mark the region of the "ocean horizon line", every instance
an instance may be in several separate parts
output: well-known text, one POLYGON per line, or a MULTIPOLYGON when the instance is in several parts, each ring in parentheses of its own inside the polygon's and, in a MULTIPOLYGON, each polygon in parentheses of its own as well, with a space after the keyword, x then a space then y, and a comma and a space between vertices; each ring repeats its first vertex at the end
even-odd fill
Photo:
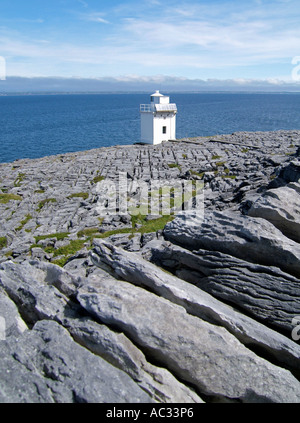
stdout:
MULTIPOLYGON (((135 94, 140 95, 149 94, 149 90, 139 90, 135 91, 38 91, 0 92, 0 97, 13 96, 24 96, 55 95, 126 95, 135 94)), ((213 94, 229 94, 246 95, 250 94, 275 95, 300 95, 300 91, 258 91, 254 91, 221 90, 206 90, 196 91, 190 90, 184 91, 163 89, 162 91, 172 94, 213 94)))

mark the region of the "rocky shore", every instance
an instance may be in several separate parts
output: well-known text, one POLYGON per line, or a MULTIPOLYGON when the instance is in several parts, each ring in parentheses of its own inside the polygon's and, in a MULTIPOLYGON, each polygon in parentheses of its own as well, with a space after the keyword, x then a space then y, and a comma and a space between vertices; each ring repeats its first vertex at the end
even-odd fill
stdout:
POLYGON ((42 158, 34 160, 26 159, 0 165, 0 402, 55 402, 148 403, 259 402, 300 402, 300 131, 277 131, 230 134, 179 140, 155 146, 146 145, 118 146, 42 158), (190 187, 189 196, 175 194, 178 186, 190 187), (162 208, 152 211, 155 197, 162 208))

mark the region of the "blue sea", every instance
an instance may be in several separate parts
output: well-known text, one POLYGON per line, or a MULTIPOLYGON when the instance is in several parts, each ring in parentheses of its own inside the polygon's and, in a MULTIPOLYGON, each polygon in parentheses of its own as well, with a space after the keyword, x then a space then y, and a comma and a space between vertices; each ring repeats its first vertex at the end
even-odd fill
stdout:
MULTIPOLYGON (((0 96, 0 162, 9 162, 23 158, 36 158, 56 154, 93 149, 98 147, 133 144, 140 141, 140 124, 139 105, 150 102, 150 94, 105 94, 0 96)), ((264 131, 300 129, 300 94, 261 94, 221 93, 170 93, 170 101, 177 103, 177 138, 200 136, 210 136, 241 131, 264 131)))

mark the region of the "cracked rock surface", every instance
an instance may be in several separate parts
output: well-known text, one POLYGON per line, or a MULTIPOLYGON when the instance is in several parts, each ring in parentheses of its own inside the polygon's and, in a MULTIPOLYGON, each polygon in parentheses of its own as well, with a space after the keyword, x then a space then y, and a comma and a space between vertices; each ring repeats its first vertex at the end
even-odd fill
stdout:
POLYGON ((277 403, 300 402, 300 316, 300 131, 278 131, 263 133, 240 133, 170 142, 155 146, 140 145, 111 147, 32 160, 26 159, 0 165, 0 403, 71 403, 75 402, 132 403, 272 402, 277 403), (174 187, 185 182, 192 183, 193 195, 178 202, 174 187), (170 215, 160 215, 149 209, 155 196, 170 207, 170 215), (122 185, 127 195, 112 204, 113 190, 122 185), (125 199, 129 208, 122 213, 125 199), (137 213, 132 213, 132 205, 136 207, 137 213), (113 204, 118 208, 110 213, 113 204))

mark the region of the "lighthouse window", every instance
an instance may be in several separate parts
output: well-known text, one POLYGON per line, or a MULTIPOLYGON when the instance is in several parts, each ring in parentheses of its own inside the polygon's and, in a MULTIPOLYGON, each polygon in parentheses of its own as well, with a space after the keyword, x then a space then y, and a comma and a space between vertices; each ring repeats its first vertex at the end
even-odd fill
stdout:
POLYGON ((168 127, 164 126, 162 128, 162 133, 165 134, 167 133, 167 128, 168 127))

